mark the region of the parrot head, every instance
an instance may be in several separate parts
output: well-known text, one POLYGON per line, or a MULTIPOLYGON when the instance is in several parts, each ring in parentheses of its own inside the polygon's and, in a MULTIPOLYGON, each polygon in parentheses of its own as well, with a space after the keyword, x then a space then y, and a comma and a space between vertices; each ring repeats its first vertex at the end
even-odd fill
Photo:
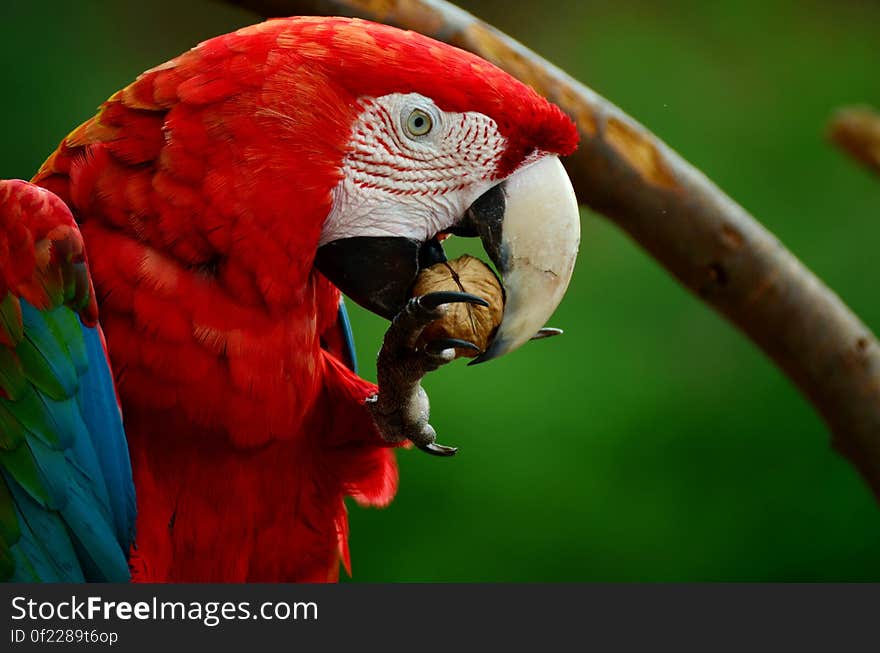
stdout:
POLYGON ((504 285, 506 300, 502 322, 491 344, 477 362, 501 356, 532 338, 558 306, 571 278, 580 236, 578 209, 572 186, 558 158, 574 151, 578 137, 574 124, 560 109, 500 69, 471 54, 415 33, 359 20, 314 23, 316 41, 328 47, 303 48, 300 34, 298 53, 340 87, 351 109, 330 210, 321 229, 315 264, 343 293, 370 311, 390 319, 405 305, 420 269, 445 260, 441 240, 448 234, 480 238, 504 285))
MULTIPOLYGON (((205 177, 202 190, 212 207, 228 207, 238 226, 241 216, 264 216, 274 238, 257 241, 252 228, 246 239, 233 232, 229 247, 251 248, 254 268, 269 265, 267 251, 286 251, 289 258, 314 267, 352 300, 390 320, 405 306, 420 270, 445 259, 441 242, 448 234, 480 238, 504 285, 505 306, 501 324, 479 362, 503 355, 534 337, 558 305, 570 281, 580 238, 579 215, 573 189, 559 159, 575 150, 579 136, 573 122, 558 108, 524 84, 480 57, 416 33, 357 19, 306 17, 270 20, 206 42, 176 60, 147 72, 119 97, 132 108, 170 106, 163 128, 164 147, 160 165, 177 178, 198 177, 199 168, 190 164, 194 151, 209 160, 212 172, 205 177)), ((260 284, 266 296, 286 297, 277 275, 263 274, 260 284)), ((221 242, 223 231, 220 225, 205 230, 209 241, 221 242)), ((172 204, 181 204, 182 198, 169 196, 172 204)))

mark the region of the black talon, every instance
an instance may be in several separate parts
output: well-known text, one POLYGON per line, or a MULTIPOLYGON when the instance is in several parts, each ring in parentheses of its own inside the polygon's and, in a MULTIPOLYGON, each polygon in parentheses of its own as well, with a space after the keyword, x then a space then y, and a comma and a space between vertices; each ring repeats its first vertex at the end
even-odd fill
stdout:
POLYGON ((471 342, 465 340, 454 338, 442 338, 429 342, 425 347, 425 351, 430 354, 439 354, 448 349, 458 348, 469 349, 479 352, 482 351, 478 346, 471 342))
POLYGON ((537 340, 556 336, 561 335, 564 333, 562 329, 545 327, 539 330, 530 340, 537 340))
POLYGON ((439 291, 426 294, 419 297, 419 304, 423 307, 432 310, 443 304, 450 303, 469 303, 489 307, 489 303, 482 298, 469 293, 454 291, 439 291))
POLYGON ((458 450, 456 447, 449 447, 435 443, 423 444, 425 445, 417 444, 416 446, 423 451, 432 455, 444 457, 454 456, 458 450))

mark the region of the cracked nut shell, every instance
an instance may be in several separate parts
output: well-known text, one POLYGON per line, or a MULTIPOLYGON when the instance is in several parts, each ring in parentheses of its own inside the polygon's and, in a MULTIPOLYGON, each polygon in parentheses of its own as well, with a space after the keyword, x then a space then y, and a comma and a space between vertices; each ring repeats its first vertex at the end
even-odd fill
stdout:
MULTIPOLYGON (((419 339, 419 345, 441 338, 458 338, 472 342, 483 351, 487 348, 501 322, 504 305, 504 290, 493 270, 482 261, 470 255, 464 255, 459 258, 436 264, 420 272, 413 289, 413 297, 439 291, 453 291, 468 292, 484 299, 490 304, 488 308, 465 303, 454 303, 446 305, 446 314, 426 327, 419 339)), ((469 349, 456 348, 456 357, 475 357, 480 353, 469 349)))

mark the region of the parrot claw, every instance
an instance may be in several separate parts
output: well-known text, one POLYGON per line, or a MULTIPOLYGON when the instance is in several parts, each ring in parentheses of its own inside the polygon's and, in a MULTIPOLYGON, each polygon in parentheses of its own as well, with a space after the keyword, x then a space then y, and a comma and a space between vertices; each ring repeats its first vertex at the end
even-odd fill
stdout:
POLYGON ((454 291, 438 291, 419 296, 416 300, 420 306, 429 310, 437 309, 440 305, 450 303, 468 303, 478 305, 485 307, 489 307, 489 303, 481 297, 474 295, 470 293, 454 291))
POLYGON ((430 443, 425 445, 417 445, 419 449, 435 456, 445 457, 454 456, 458 450, 456 447, 451 447, 434 443, 430 443))
POLYGON ((442 338, 430 342, 425 346, 425 350, 428 354, 437 355, 441 355, 446 351, 453 349, 469 349, 477 352, 481 351, 479 347, 473 343, 466 340, 455 338, 442 338))
POLYGON ((421 450, 433 455, 446 457, 454 455, 458 449, 435 443, 436 433, 429 423, 429 400, 419 381, 428 373, 453 360, 455 348, 480 351, 478 346, 469 341, 455 338, 439 338, 421 346, 418 341, 425 327, 444 314, 443 304, 460 302, 488 306, 487 302, 478 296, 462 292, 442 291, 425 294, 411 299, 395 317, 386 333, 377 361, 378 394, 368 400, 366 404, 383 439, 390 443, 398 443, 408 439, 421 450))

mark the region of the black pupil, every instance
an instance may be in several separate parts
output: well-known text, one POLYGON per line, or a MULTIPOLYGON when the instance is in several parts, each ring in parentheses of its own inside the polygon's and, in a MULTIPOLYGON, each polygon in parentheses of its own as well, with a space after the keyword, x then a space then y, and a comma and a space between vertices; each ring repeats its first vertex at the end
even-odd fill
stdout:
POLYGON ((418 129, 422 128, 425 122, 423 117, 421 116, 417 116, 414 121, 414 126, 418 129))

